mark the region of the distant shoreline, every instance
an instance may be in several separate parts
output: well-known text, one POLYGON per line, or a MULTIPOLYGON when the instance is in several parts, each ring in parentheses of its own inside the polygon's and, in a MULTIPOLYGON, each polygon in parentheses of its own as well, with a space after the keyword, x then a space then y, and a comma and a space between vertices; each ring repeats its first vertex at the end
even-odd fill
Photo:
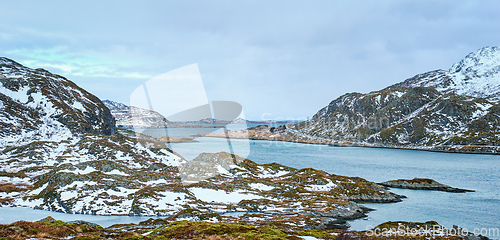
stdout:
POLYGON ((288 125, 293 124, 298 122, 255 122, 251 121, 253 122, 241 123, 183 123, 181 124, 177 122, 172 122, 178 125, 174 127, 161 127, 157 126, 151 127, 144 126, 136 127, 133 125, 118 125, 117 127, 131 130, 134 129, 148 129, 179 128, 223 128, 228 125, 234 125, 255 124, 268 125, 268 126, 273 124, 280 125, 288 125))
MULTIPOLYGON (((299 143, 321 145, 327 145, 333 147, 357 147, 380 148, 424 151, 435 152, 452 153, 473 154, 477 154, 500 155, 500 146, 463 145, 443 146, 393 146, 369 144, 367 143, 343 142, 334 140, 320 139, 309 139, 307 136, 299 135, 288 130, 284 133, 273 133, 273 135, 262 133, 269 130, 249 130, 247 137, 234 136, 235 132, 229 132, 229 138, 238 139, 263 140, 272 141, 277 141, 299 143), (296 137, 304 137, 302 138, 293 138, 289 136, 283 136, 290 133, 296 137), (233 133, 233 136, 230 135, 233 133)), ((210 133, 208 134, 200 134, 194 136, 196 137, 205 137, 226 138, 225 133, 210 133)))

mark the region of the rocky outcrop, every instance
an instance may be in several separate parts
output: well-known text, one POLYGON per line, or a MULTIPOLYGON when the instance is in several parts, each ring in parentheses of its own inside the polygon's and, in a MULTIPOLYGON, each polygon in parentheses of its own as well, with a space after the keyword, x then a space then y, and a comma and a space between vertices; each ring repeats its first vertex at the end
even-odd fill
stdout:
POLYGON ((405 179, 393 180, 380 183, 379 184, 386 187, 399 188, 407 189, 422 190, 428 190, 441 191, 459 193, 470 192, 474 192, 474 190, 470 190, 457 188, 442 184, 436 181, 431 179, 419 178, 415 178, 413 179, 405 179))
POLYGON ((258 126, 250 127, 249 126, 248 130, 262 130, 269 129, 269 126, 267 125, 256 125, 258 126))

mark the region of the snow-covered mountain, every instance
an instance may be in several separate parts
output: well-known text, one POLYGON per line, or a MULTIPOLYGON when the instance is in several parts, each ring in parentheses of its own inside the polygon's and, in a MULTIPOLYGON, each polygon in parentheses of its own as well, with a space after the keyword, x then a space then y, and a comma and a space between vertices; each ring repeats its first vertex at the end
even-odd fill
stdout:
POLYGON ((500 107, 497 102, 500 98, 500 49, 496 47, 486 47, 469 54, 465 58, 453 65, 450 70, 439 70, 421 74, 385 89, 365 94, 357 93, 346 94, 334 100, 327 106, 316 113, 311 120, 289 127, 294 131, 302 135, 344 142, 349 142, 361 145, 416 148, 422 149, 463 151, 468 152, 498 152, 500 141, 500 107))
POLYGON ((122 103, 115 102, 110 100, 104 100, 103 102, 110 110, 116 121, 116 125, 120 127, 131 128, 166 128, 179 127, 179 125, 173 123, 168 120, 162 115, 155 111, 145 109, 132 106, 128 106, 122 103))
POLYGON ((131 208, 134 206, 141 207, 139 200, 130 200, 127 195, 148 186, 148 181, 153 181, 175 173, 184 159, 164 147, 152 151, 139 141, 121 134, 117 134, 114 120, 108 108, 96 97, 65 78, 42 69, 30 69, 5 57, 0 60, 0 186, 12 188, 8 191, 0 191, 0 205, 23 206, 73 213, 114 214, 141 214, 131 208), (132 181, 135 173, 153 171, 161 168, 164 172, 143 179, 144 183, 132 181), (103 202, 103 195, 108 199, 103 202))
POLYGON ((443 93, 455 93, 459 95, 465 95, 474 97, 485 98, 489 100, 500 100, 500 48, 496 47, 485 47, 469 54, 463 59, 456 63, 448 70, 437 70, 417 75, 397 85, 407 87, 433 87, 437 90, 443 93))

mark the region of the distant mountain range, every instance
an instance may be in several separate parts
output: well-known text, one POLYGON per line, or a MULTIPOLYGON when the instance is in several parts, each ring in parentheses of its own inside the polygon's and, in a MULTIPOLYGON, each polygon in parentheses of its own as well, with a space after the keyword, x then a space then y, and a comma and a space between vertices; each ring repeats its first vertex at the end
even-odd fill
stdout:
POLYGON ((327 106, 317 112, 311 120, 294 125, 291 129, 302 135, 344 142, 358 143, 371 146, 440 149, 459 146, 463 150, 471 146, 490 146, 496 149, 500 142, 500 106, 497 102, 500 98, 500 49, 496 47, 486 47, 469 54, 463 59, 455 64, 448 70, 438 70, 417 75, 402 82, 381 90, 364 94, 360 93, 348 93, 334 100, 327 106))
POLYGON ((237 118, 232 121, 224 120, 220 120, 212 118, 204 118, 206 119, 201 119, 197 121, 173 121, 177 124, 183 124, 181 125, 187 124, 191 125, 200 124, 204 125, 207 124, 231 124, 229 123, 236 124, 241 124, 248 123, 252 122, 241 118, 237 118))
POLYGON ((103 100, 103 102, 110 110, 116 121, 116 125, 119 127, 130 128, 169 128, 180 127, 180 126, 167 120, 164 116, 159 113, 155 111, 145 109, 132 106, 128 106, 122 103, 115 102, 110 100, 103 100))
POLYGON ((253 121, 240 118, 237 118, 231 121, 225 120, 220 120, 212 118, 205 118, 207 119, 203 119, 196 121, 174 121, 174 123, 179 124, 231 124, 235 124, 256 123, 286 123, 296 123, 300 121, 294 121, 290 120, 280 121, 267 120, 261 121, 253 121))
POLYGON ((161 114, 155 111, 125 105, 125 104, 109 100, 103 100, 102 102, 109 108, 116 121, 116 125, 119 127, 130 128, 173 128, 190 127, 182 125, 190 125, 227 124, 267 123, 275 123, 280 124, 295 123, 300 122, 291 120, 277 121, 270 120, 260 121, 252 121, 240 118, 237 118, 231 121, 211 118, 207 118, 194 121, 169 121, 161 114))

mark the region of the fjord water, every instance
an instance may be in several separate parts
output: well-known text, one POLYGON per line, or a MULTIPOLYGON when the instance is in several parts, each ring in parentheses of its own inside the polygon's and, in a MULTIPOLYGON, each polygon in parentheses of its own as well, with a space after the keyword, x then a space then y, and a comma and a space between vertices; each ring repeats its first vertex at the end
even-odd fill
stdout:
MULTIPOLYGON (((349 147, 331 147, 323 145, 302 144, 276 141, 251 140, 249 144, 243 140, 231 139, 232 147, 235 152, 245 152, 245 148, 250 147, 249 159, 261 164, 275 162, 297 168, 313 168, 323 170, 330 173, 355 177, 361 177, 371 181, 379 182, 388 180, 404 178, 431 178, 454 187, 477 190, 470 193, 450 193, 446 192, 396 189, 390 189, 395 193, 407 196, 402 202, 386 204, 363 204, 368 207, 376 210, 369 213, 367 218, 350 221, 352 230, 363 230, 369 225, 373 226, 388 221, 425 221, 434 220, 448 228, 458 225, 471 231, 475 228, 500 228, 500 156, 428 152, 424 151, 349 147)), ((117 223, 137 223, 150 217, 75 215, 50 212, 25 208, 8 208, 2 207, 0 211, 0 223, 9 223, 20 220, 34 221, 49 216, 66 221, 81 219, 99 224, 105 227, 117 223)), ((176 151, 187 159, 192 159, 202 152, 216 152, 227 147, 227 140, 223 138, 210 138, 202 137, 195 139, 199 142, 189 143, 174 143, 176 151)))
MULTIPOLYGON (((475 190, 477 192, 463 193, 453 193, 434 191, 391 189, 395 193, 407 196, 402 202, 386 204, 363 204, 368 207, 376 210, 369 213, 367 218, 350 221, 352 230, 364 230, 369 225, 374 226, 387 221, 415 221, 420 222, 433 220, 448 228, 458 225, 471 231, 475 228, 500 228, 500 156, 490 155, 445 153, 410 150, 352 147, 333 147, 322 145, 303 144, 275 141, 251 140, 249 159, 261 164, 274 162, 297 168, 313 168, 323 170, 329 173, 354 177, 361 177, 370 181, 379 182, 396 179, 431 178, 439 182, 455 187, 475 190)), ((188 160, 195 157, 201 152, 212 152, 216 149, 227 144, 226 139, 208 138, 197 138, 198 143, 178 143, 175 149, 188 160)), ((243 140, 231 139, 234 150, 246 146, 238 144, 243 140)))
POLYGON ((37 210, 29 208, 23 207, 0 207, 0 224, 7 224, 18 221, 37 221, 49 216, 53 217, 55 219, 65 221, 65 222, 77 220, 81 220, 90 222, 95 223, 99 225, 104 227, 108 227, 115 224, 121 224, 138 223, 142 221, 145 221, 153 217, 133 216, 106 216, 94 215, 72 214, 68 214, 41 210, 37 210))

